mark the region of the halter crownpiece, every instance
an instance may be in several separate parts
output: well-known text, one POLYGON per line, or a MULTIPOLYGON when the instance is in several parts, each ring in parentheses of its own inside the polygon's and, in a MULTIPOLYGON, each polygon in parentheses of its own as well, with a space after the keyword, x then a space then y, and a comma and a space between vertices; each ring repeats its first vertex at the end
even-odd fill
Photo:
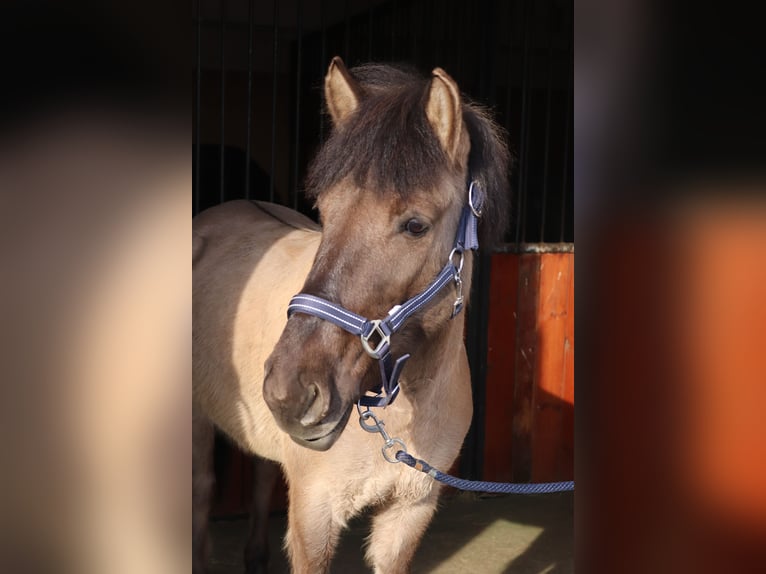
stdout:
POLYGON ((384 319, 370 320, 323 298, 303 293, 295 295, 288 304, 288 318, 297 313, 312 315, 330 322, 352 334, 359 336, 364 349, 370 356, 379 361, 382 382, 375 395, 365 395, 360 398, 358 405, 369 407, 384 407, 392 403, 399 391, 398 380, 405 363, 411 355, 405 354, 395 360, 390 353, 391 338, 403 325, 408 318, 432 302, 438 293, 450 283, 455 283, 456 293, 451 318, 459 314, 464 305, 462 274, 465 250, 476 250, 478 246, 478 220, 481 216, 484 202, 484 193, 477 181, 471 181, 468 191, 468 199, 462 210, 453 247, 443 268, 437 276, 423 291, 404 302, 391 308, 384 319))

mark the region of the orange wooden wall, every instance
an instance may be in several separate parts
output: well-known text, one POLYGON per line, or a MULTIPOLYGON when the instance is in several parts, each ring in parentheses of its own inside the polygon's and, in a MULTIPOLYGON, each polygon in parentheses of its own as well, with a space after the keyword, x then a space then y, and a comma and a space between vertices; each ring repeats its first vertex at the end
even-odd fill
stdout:
POLYGON ((488 336, 484 456, 483 472, 485 480, 506 481, 549 481, 574 479, 574 253, 531 253, 517 254, 497 253, 492 258, 488 336))

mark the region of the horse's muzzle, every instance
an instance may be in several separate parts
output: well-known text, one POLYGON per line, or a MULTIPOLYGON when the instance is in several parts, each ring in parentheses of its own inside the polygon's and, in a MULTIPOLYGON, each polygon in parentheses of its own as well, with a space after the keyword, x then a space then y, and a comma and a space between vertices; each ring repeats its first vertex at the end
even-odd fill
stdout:
POLYGON ((290 434, 291 439, 299 445, 318 451, 327 451, 336 441, 345 428, 352 410, 352 406, 349 406, 335 425, 330 431, 323 435, 320 435, 309 438, 290 434))
POLYGON ((267 375, 264 381, 263 392, 264 398, 280 428, 289 435, 297 443, 313 450, 323 451, 329 449, 335 442, 345 427, 353 405, 341 405, 340 399, 330 390, 331 385, 321 386, 315 383, 304 384, 300 376, 295 380, 280 380, 275 370, 267 369, 267 375))

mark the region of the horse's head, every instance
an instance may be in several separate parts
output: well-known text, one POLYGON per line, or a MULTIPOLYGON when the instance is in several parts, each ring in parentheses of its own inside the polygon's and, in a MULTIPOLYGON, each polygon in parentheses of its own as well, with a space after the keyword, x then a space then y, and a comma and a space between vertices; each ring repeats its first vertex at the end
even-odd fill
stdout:
MULTIPOLYGON (((466 201, 469 178, 478 181, 487 194, 481 232, 482 240, 502 233, 506 217, 508 152, 494 124, 474 106, 463 101, 456 83, 438 67, 429 79, 389 66, 365 66, 348 71, 338 57, 330 65, 325 81, 326 102, 334 129, 312 164, 308 179, 308 193, 316 199, 323 226, 322 240, 302 292, 322 297, 369 319, 383 318, 391 308, 423 290, 444 267, 453 245, 462 208, 466 201)), ((266 366, 263 393, 280 427, 298 443, 322 451, 334 444, 359 397, 380 382, 379 365, 364 350, 358 337, 314 316, 295 314, 290 318, 266 366)), ((447 288, 425 309, 412 316, 391 341, 392 354, 412 353, 413 357, 437 338, 451 318, 455 291, 447 288)), ((466 258, 465 282, 470 285, 470 257, 466 258)))

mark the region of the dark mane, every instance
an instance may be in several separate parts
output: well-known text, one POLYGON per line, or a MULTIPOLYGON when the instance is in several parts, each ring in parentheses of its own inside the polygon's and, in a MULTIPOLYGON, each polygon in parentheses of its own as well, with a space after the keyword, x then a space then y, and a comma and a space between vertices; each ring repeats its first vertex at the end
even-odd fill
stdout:
POLYGON ((509 224, 510 188, 508 177, 511 167, 511 156, 506 143, 505 132, 491 118, 488 111, 474 104, 466 102, 464 96, 463 109, 463 118, 468 130, 471 143, 468 166, 468 177, 479 182, 487 195, 487 205, 483 212, 480 222, 480 240, 484 248, 502 242, 509 224))
MULTIPOLYGON (((334 129, 311 164, 306 182, 306 194, 312 198, 350 175, 358 187, 368 186, 384 192, 405 195, 412 190, 433 187, 438 183, 448 162, 426 116, 425 110, 430 80, 409 68, 369 64, 348 70, 362 87, 364 95, 356 112, 341 129, 334 129)), ((469 159, 469 177, 479 181, 488 196, 481 232, 483 244, 501 241, 508 221, 507 208, 509 201, 508 179, 509 155, 501 130, 490 118, 486 112, 463 97, 463 118, 472 144, 469 159)))

